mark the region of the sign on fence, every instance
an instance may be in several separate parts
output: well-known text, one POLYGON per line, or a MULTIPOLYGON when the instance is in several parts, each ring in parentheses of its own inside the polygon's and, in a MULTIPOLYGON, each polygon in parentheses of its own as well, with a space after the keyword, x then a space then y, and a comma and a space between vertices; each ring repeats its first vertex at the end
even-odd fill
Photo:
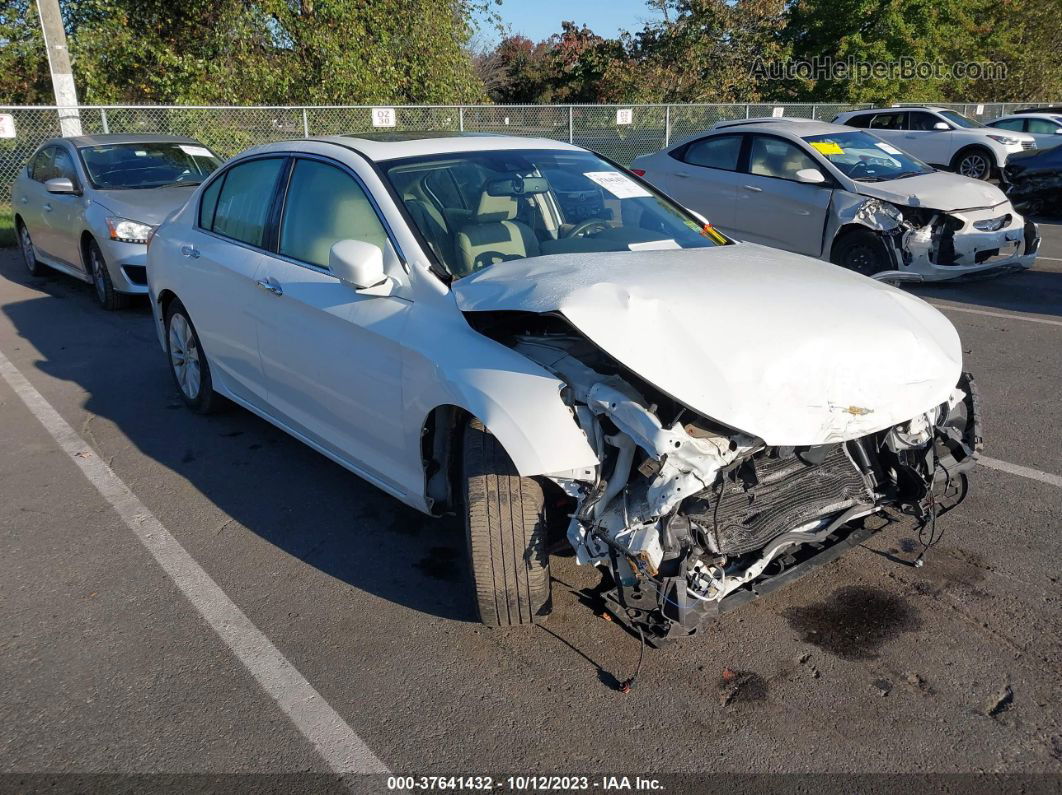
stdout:
POLYGON ((0 114, 0 138, 16 138, 16 133, 14 119, 13 115, 9 114, 0 114))
POLYGON ((617 109, 616 114, 616 125, 630 125, 633 121, 633 109, 629 108, 617 109))
POLYGON ((396 113, 394 108, 372 108, 372 123, 374 127, 385 127, 390 128, 396 126, 396 113))
POLYGON ((785 108, 776 106, 772 110, 772 118, 780 118, 784 117, 785 108))

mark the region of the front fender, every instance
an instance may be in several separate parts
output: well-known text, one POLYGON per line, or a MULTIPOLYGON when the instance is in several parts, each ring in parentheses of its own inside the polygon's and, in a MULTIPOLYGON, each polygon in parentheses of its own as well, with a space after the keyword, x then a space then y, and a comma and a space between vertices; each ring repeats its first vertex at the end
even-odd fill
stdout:
POLYGON ((568 407, 561 398, 562 382, 539 366, 509 348, 474 331, 458 316, 455 322, 444 322, 445 328, 428 323, 416 325, 432 332, 408 347, 403 370, 406 417, 420 419, 419 425, 410 428, 410 449, 420 450, 419 436, 427 417, 439 406, 454 405, 478 418, 499 440, 522 477, 594 467, 598 464, 597 457, 568 407), (440 352, 440 341, 445 341, 445 352, 440 352))

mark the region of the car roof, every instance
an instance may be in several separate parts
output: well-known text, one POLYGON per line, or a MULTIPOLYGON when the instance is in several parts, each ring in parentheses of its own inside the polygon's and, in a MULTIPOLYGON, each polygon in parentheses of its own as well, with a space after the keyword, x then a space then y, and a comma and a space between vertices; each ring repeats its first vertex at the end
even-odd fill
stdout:
POLYGON ((889 107, 871 108, 859 109, 838 114, 838 116, 846 116, 858 114, 864 114, 890 112, 896 112, 910 110, 925 110, 937 112, 942 112, 950 109, 929 105, 904 104, 900 105, 893 105, 889 107))
POLYGON ((798 124, 817 123, 817 120, 800 117, 752 117, 752 118, 729 120, 722 120, 714 124, 710 129, 718 129, 729 127, 743 126, 753 124, 798 124))
MULTIPOLYGON (((720 122, 713 126, 708 132, 718 132, 724 130, 732 130, 744 132, 759 132, 775 134, 788 134, 794 137, 835 133, 852 133, 852 128, 839 124, 803 118, 765 118, 759 119, 742 120, 732 123, 720 122)), ((679 143, 684 143, 695 138, 705 135, 705 133, 700 133, 679 143)))
POLYGON ((1058 112, 1019 112, 998 117, 987 123, 988 125, 1002 120, 1036 118, 1042 118, 1054 121, 1058 121, 1062 116, 1062 109, 1058 112))
POLYGON ((69 136, 53 140, 58 141, 66 141, 79 148, 90 146, 96 146, 112 144, 165 142, 182 143, 201 145, 196 139, 184 136, 164 134, 101 134, 95 135, 69 136))
POLYGON ((506 150, 555 150, 585 152, 583 148, 553 139, 483 133, 462 133, 434 132, 418 133, 388 132, 384 133, 360 133, 352 135, 321 136, 273 142, 257 146, 240 153, 241 157, 252 153, 289 152, 302 152, 307 145, 333 144, 358 153, 374 163, 411 157, 506 150))
POLYGON ((440 154, 522 149, 586 151, 580 147, 553 139, 484 133, 391 133, 345 135, 306 139, 330 142, 355 150, 374 161, 384 161, 412 157, 440 154))

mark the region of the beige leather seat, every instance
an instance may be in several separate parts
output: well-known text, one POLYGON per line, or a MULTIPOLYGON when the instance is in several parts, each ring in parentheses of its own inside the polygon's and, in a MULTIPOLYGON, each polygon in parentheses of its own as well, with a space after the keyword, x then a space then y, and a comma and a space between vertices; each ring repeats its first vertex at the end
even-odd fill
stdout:
POLYGON ((525 224, 516 220, 518 205, 516 198, 509 196, 492 196, 484 192, 471 222, 462 227, 456 238, 457 255, 463 270, 461 275, 465 275, 488 265, 498 262, 538 255, 540 251, 539 243, 532 230, 525 224))

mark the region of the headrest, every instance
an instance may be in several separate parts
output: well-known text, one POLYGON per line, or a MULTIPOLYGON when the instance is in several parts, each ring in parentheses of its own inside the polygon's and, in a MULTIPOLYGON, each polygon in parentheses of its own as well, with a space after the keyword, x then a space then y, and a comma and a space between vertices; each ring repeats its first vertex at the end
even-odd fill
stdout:
POLYGON ((476 213, 475 223, 492 223, 514 219, 518 211, 518 204, 516 198, 510 195, 496 196, 484 191, 481 197, 476 213))

